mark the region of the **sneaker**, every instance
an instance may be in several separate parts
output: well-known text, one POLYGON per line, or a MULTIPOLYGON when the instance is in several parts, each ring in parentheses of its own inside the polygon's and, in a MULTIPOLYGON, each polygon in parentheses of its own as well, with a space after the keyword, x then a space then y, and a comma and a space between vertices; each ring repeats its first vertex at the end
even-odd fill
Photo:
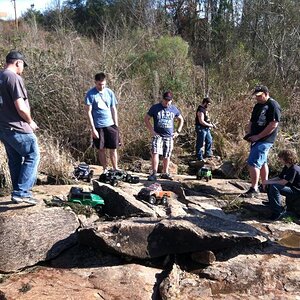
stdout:
POLYGON ((13 203, 18 204, 23 203, 27 203, 32 205, 36 205, 37 203, 37 202, 34 198, 30 197, 26 197, 12 196, 11 200, 12 200, 13 203))
POLYGON ((155 175, 154 173, 148 176, 148 181, 156 181, 157 179, 156 173, 155 175))
POLYGON ((248 191, 242 194, 241 193, 241 197, 246 198, 251 198, 255 196, 259 195, 259 191, 256 190, 252 187, 250 187, 248 191))
POLYGON ((284 209, 283 208, 282 212, 278 213, 274 213, 270 216, 270 220, 275 221, 276 221, 280 220, 286 216, 286 210, 284 209))
POLYGON ((171 175, 168 173, 162 173, 160 177, 162 178, 160 179, 164 179, 173 180, 173 176, 172 178, 171 175))

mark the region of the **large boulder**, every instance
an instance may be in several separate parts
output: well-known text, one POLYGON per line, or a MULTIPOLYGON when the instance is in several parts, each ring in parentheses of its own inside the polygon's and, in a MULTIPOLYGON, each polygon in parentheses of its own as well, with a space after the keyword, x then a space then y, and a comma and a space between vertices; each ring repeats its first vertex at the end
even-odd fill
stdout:
POLYGON ((96 223, 94 228, 85 228, 79 229, 79 240, 83 243, 88 244, 103 250, 128 256, 141 259, 160 257, 170 254, 181 253, 189 253, 208 250, 214 251, 233 247, 238 244, 240 246, 247 246, 261 243, 268 239, 256 229, 249 225, 220 218, 212 215, 199 212, 199 216, 190 216, 165 219, 161 220, 146 218, 133 218, 126 220, 96 223))
POLYGON ((1 206, 0 223, 0 272, 13 272, 24 267, 31 266, 41 261, 52 259, 58 255, 64 250, 72 245, 76 242, 76 231, 80 224, 75 214, 69 209, 65 209, 57 207, 47 208, 43 203, 39 203, 37 206, 31 207, 20 205, 7 204, 7 206, 1 206))

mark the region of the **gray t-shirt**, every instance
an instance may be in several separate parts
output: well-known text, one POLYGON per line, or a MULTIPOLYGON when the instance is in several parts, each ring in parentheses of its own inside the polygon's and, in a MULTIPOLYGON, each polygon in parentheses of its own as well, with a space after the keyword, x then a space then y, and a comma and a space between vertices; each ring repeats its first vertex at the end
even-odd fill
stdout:
POLYGON ((32 133, 33 131, 29 124, 23 120, 21 116, 18 113, 14 103, 18 98, 23 98, 25 103, 29 108, 29 104, 27 94, 22 77, 15 73, 9 70, 5 70, 0 73, 0 129, 11 129, 15 130, 19 132, 28 133, 32 133))

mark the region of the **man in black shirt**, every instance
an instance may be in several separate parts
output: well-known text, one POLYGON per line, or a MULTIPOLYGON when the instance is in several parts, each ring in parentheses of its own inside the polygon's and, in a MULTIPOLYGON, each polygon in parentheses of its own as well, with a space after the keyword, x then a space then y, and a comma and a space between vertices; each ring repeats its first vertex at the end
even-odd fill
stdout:
POLYGON ((268 194, 269 204, 273 212, 270 220, 279 220, 285 215, 286 211, 282 204, 281 195, 286 196, 286 205, 288 211, 296 211, 300 206, 300 168, 297 164, 297 156, 295 152, 291 150, 281 150, 278 155, 279 160, 284 164, 284 168, 278 176, 269 180, 264 181, 263 184, 268 186, 268 194))
POLYGON ((203 99, 202 104, 198 106, 196 114, 195 123, 195 128, 197 136, 196 143, 196 155, 198 160, 203 160, 203 158, 208 158, 212 156, 212 143, 213 141, 212 136, 210 130, 213 126, 213 125, 210 121, 210 119, 207 111, 209 106, 210 106, 211 102, 210 98, 205 98, 203 99), (204 145, 204 155, 202 149, 204 145))
POLYGON ((255 95, 257 102, 253 109, 246 136, 244 137, 251 145, 249 156, 247 162, 251 180, 251 188, 241 196, 249 198, 254 196, 259 193, 258 188, 259 179, 260 177, 262 182, 267 181, 269 172, 267 161, 268 153, 276 138, 281 115, 281 108, 277 101, 276 101, 269 96, 269 91, 267 87, 261 85, 256 87, 253 93, 255 95))

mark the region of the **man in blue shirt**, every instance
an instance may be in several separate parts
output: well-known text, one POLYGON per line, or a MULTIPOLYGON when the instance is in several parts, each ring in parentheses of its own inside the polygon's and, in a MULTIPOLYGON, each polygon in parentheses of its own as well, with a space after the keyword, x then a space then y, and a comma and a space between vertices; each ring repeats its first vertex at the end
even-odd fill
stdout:
POLYGON ((90 123, 94 146, 99 150, 99 157, 100 163, 103 167, 104 173, 107 169, 107 165, 105 149, 109 149, 110 157, 113 169, 117 171, 118 163, 118 157, 117 150, 119 143, 118 117, 117 110, 117 100, 113 91, 106 87, 106 77, 104 73, 99 73, 95 75, 95 86, 88 91, 85 98, 86 109, 89 123, 90 123))
POLYGON ((173 180, 169 173, 169 167, 170 159, 173 148, 173 139, 178 136, 183 126, 183 118, 180 112, 175 105, 172 104, 173 95, 171 91, 168 91, 163 94, 163 99, 161 102, 154 105, 150 108, 144 119, 146 125, 148 129, 152 135, 152 148, 151 152, 152 158, 152 173, 147 179, 154 182, 157 178, 157 173, 159 161, 159 155, 163 155, 163 172, 160 178, 173 180), (174 119, 179 121, 178 127, 176 132, 174 134, 174 119), (153 117, 153 126, 150 121, 153 117))

